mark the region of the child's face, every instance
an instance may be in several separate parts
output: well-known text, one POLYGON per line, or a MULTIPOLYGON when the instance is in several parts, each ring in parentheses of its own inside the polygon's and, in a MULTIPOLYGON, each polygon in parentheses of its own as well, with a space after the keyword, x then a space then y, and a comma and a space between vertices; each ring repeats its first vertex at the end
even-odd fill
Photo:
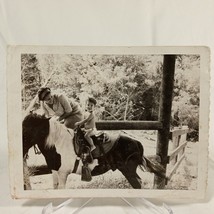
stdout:
POLYGON ((93 111, 95 107, 95 106, 92 102, 88 102, 87 104, 87 108, 89 111, 93 111))

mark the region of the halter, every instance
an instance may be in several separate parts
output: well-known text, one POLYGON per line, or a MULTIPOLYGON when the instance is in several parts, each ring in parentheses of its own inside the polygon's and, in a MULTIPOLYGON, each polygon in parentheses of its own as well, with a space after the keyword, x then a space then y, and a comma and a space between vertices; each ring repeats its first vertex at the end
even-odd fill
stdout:
POLYGON ((34 146, 34 151, 36 155, 40 155, 41 153, 41 152, 37 146, 36 145, 35 143, 34 145, 33 148, 34 146))

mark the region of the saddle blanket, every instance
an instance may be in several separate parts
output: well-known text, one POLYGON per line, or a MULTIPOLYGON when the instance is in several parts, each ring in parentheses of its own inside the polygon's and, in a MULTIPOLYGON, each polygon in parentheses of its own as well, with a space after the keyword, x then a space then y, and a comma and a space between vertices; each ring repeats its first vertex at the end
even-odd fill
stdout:
POLYGON ((96 137, 96 138, 95 142, 99 142, 97 143, 95 143, 96 149, 91 152, 93 157, 93 158, 97 158, 103 156, 103 155, 108 153, 115 145, 117 143, 120 136, 120 134, 111 134, 104 132, 103 133, 96 137))

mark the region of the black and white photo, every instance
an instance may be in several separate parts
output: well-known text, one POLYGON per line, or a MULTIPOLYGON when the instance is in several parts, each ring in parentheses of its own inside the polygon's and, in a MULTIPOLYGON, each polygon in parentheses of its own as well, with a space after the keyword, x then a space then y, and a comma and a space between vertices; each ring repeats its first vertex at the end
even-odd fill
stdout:
POLYGON ((62 47, 10 46, 8 50, 8 104, 9 148, 11 193, 14 198, 88 197, 170 197, 171 192, 176 198, 203 198, 206 190, 207 174, 209 104, 209 50, 205 47, 62 47))

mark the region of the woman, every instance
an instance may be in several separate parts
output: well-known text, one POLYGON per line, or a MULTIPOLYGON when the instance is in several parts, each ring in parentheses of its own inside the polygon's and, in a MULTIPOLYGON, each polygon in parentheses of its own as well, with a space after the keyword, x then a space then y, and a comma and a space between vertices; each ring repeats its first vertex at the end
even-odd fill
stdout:
POLYGON ((44 113, 47 117, 58 116, 58 119, 61 123, 64 119, 64 122, 65 126, 69 128, 74 129, 74 124, 79 121, 83 120, 83 115, 79 105, 72 99, 68 99, 64 94, 55 94, 51 93, 51 89, 47 87, 45 87, 40 89, 38 93, 38 97, 41 102, 41 106, 44 112, 44 113))

